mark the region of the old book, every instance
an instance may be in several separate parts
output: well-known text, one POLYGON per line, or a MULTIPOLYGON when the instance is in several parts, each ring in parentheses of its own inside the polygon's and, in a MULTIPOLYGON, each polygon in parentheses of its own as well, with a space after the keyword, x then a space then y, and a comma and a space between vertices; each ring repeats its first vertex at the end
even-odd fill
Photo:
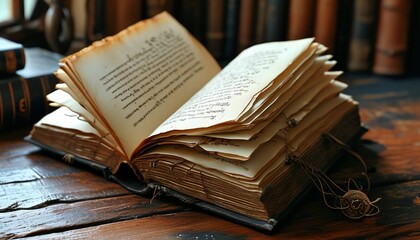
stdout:
POLYGON ((162 11, 173 12, 174 10, 174 1, 172 0, 146 0, 146 7, 147 17, 152 17, 162 12, 162 11))
POLYGON ((24 126, 29 126, 38 121, 46 114, 54 110, 49 105, 46 95, 50 93, 54 90, 57 83, 57 79, 53 73, 58 67, 58 60, 63 56, 40 48, 25 48, 26 66, 21 70, 19 70, 14 74, 1 77, 0 82, 0 131, 2 131, 24 126))
POLYGON ((224 28, 225 20, 225 0, 214 0, 207 2, 207 23, 206 44, 207 48, 214 57, 219 60, 223 57, 223 46, 225 33, 224 32, 225 26, 224 28))
POLYGON ((330 53, 334 53, 335 41, 336 41, 337 19, 338 8, 339 0, 317 0, 316 2, 314 34, 315 37, 319 42, 327 47, 330 53))
POLYGON ((354 13, 349 52, 348 66, 348 70, 353 71, 370 71, 372 67, 374 47, 374 43, 376 34, 377 13, 378 1, 376 0, 355 0, 355 4, 354 13))
POLYGON ((237 52, 240 52, 245 49, 249 47, 255 43, 256 16, 257 12, 256 10, 257 6, 257 0, 243 0, 240 5, 239 14, 239 21, 240 23, 238 29, 238 43, 237 52))
POLYGON ((223 48, 224 56, 225 60, 229 61, 236 56, 237 52, 237 40, 238 36, 239 18, 239 10, 240 0, 226 0, 225 26, 225 35, 223 48))
POLYGON ((378 24, 378 29, 375 46, 375 50, 373 68, 374 73, 386 75, 400 75, 405 73, 408 42, 408 38, 410 9, 410 0, 381 0, 380 5, 378 24))
POLYGON ((264 41, 277 41, 286 39, 287 29, 287 22, 289 10, 289 0, 267 0, 265 14, 264 13, 265 18, 264 35, 264 41))
POLYGON ((297 160, 311 168, 326 171, 339 156, 340 148, 325 139, 325 134, 331 134, 348 145, 359 138, 362 131, 356 101, 341 92, 347 85, 336 80, 341 72, 329 71, 335 63, 329 55, 322 55, 326 48, 311 38, 292 41, 272 42, 252 46, 241 53, 222 70, 206 49, 170 15, 164 12, 151 19, 142 21, 111 37, 106 38, 74 54, 60 60, 60 69, 55 73, 62 82, 56 86, 58 90, 48 95, 53 104, 60 107, 35 124, 27 140, 63 156, 64 161, 82 163, 101 170, 108 177, 139 193, 154 192, 172 196, 241 223, 261 229, 272 230, 311 187, 311 181, 300 164, 288 160, 297 160), (132 169, 138 179, 134 185, 127 185, 121 170, 132 169))
POLYGON ((5 38, 1 38, 0 36, 0 74, 8 74, 13 73, 18 70, 23 68, 25 65, 25 57, 23 45, 7 39, 5 38))
POLYGON ((260 43, 264 42, 265 24, 266 17, 265 19, 266 10, 267 0, 260 0, 258 1, 257 2, 256 10, 255 39, 255 43, 260 43))
POLYGON ((289 12, 287 32, 287 39, 292 40, 309 37, 313 36, 314 21, 316 1, 314 0, 291 0, 289 4, 289 12))
MULTIPOLYGON (((121 1, 105 0, 105 15, 103 16, 105 19, 105 24, 104 28, 106 36, 115 34, 123 29, 136 22, 143 18, 144 18, 143 13, 143 0, 127 0, 121 1)), ((98 12, 97 14, 103 14, 98 12)))

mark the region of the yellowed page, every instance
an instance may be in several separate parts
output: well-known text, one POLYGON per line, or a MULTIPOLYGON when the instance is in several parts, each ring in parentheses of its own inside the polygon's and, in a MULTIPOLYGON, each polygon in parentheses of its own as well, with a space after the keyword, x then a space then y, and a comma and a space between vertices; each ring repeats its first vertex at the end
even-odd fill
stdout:
MULTIPOLYGON (((107 129, 101 121, 100 119, 95 116, 90 112, 83 107, 80 103, 76 101, 67 93, 62 90, 57 90, 47 95, 47 99, 52 102, 51 105, 56 106, 64 106, 68 108, 72 111, 80 115, 88 122, 103 136, 112 137, 110 134, 109 129, 107 129)), ((114 142, 116 142, 115 139, 114 142)))
POLYGON ((311 45, 313 38, 293 41, 283 42, 275 42, 256 45, 244 51, 227 66, 189 101, 179 110, 160 126, 153 134, 157 134, 175 130, 199 128, 204 128, 219 124, 226 122, 235 121, 248 105, 253 96, 265 89, 277 77, 297 58, 311 45))
POLYGON ((69 76, 74 75, 86 91, 91 99, 92 105, 96 108, 120 142, 127 155, 131 156, 135 150, 157 127, 183 104, 218 72, 220 71, 220 67, 211 55, 176 21, 168 13, 163 13, 153 18, 132 26, 117 35, 94 44, 90 47, 63 60, 68 66, 63 68, 69 76))
POLYGON ((104 144, 118 152, 123 158, 124 156, 122 150, 116 147, 116 143, 114 139, 108 137, 104 137, 102 134, 97 131, 97 129, 93 127, 78 114, 72 111, 66 107, 60 107, 44 117, 40 121, 35 124, 39 125, 43 125, 50 126, 57 128, 65 129, 69 131, 74 132, 74 134, 80 134, 84 136, 89 136, 93 138, 101 139, 104 144))

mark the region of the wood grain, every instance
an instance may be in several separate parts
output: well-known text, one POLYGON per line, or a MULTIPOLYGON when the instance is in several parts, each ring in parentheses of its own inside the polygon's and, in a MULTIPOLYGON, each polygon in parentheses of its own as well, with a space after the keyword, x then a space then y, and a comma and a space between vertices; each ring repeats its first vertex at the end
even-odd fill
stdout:
MULTIPOLYGON (((22 130, 0 135, 0 239, 27 237, 35 239, 167 239, 348 239, 420 239, 420 79, 386 79, 374 76, 362 77, 357 75, 344 78, 351 85, 347 91, 359 101, 362 120, 371 129, 363 136, 364 142, 354 147, 366 160, 372 187, 369 193, 370 200, 382 198, 377 204, 382 211, 377 215, 359 220, 349 220, 339 211, 330 209, 325 206, 320 193, 315 189, 305 198, 298 205, 273 233, 260 232, 203 212, 187 208, 178 202, 158 197, 150 203, 150 199, 134 195, 115 183, 110 182, 88 170, 68 165, 52 155, 48 155, 22 140, 27 132, 22 130)), ((331 171, 329 176, 340 184, 344 184, 350 176, 363 183, 360 178, 361 166, 358 161, 346 154, 331 171)))
MULTIPOLYGON (((162 202, 158 200, 151 201, 148 199, 132 195, 127 196, 111 197, 107 198, 90 200, 72 203, 62 203, 29 210, 19 210, 0 214, 0 222, 2 222, 2 227, 0 230, 0 236, 8 234, 16 238, 21 237, 62 231, 72 229, 83 228, 89 226, 96 226, 112 222, 121 222, 122 225, 126 220, 140 218, 153 215, 173 212, 182 210, 182 206, 162 202)), ((91 237, 100 237, 94 232, 91 237)), ((107 235, 102 236, 107 237, 107 235)))

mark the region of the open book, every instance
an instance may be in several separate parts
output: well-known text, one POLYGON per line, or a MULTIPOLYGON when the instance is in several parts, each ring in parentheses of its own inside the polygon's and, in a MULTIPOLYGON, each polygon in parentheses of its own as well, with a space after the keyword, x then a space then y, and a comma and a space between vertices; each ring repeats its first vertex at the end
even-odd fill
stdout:
POLYGON ((48 95, 48 99, 59 108, 35 124, 28 140, 45 148, 65 154, 67 160, 79 159, 104 166, 115 176, 123 166, 129 166, 138 177, 138 182, 149 188, 156 189, 244 223, 265 229, 271 229, 311 186, 310 180, 298 165, 286 163, 287 158, 291 156, 310 162, 312 166, 325 170, 337 159, 339 150, 322 137, 329 132, 347 144, 360 137, 361 129, 357 103, 349 96, 340 92, 347 86, 334 79, 341 73, 329 71, 335 63, 329 55, 322 55, 326 48, 311 38, 293 41, 264 43, 246 49, 222 70, 218 64, 205 48, 186 31, 172 16, 165 12, 131 26, 114 36, 103 39, 80 51, 61 60, 56 75, 62 82, 57 85, 58 90, 48 95))

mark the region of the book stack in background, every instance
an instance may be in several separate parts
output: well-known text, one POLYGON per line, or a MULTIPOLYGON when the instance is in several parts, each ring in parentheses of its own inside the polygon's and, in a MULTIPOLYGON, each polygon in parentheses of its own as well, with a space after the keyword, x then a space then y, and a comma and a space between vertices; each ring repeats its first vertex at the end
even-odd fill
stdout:
POLYGON ((58 61, 62 56, 40 48, 24 48, 21 44, 8 40, 4 38, 0 38, 0 132, 19 127, 26 126, 30 126, 52 110, 46 99, 46 95, 54 90, 57 79, 53 73, 58 67, 58 61))
POLYGON ((222 64, 229 61, 245 48, 258 43, 273 41, 291 40, 309 37, 315 37, 317 41, 328 47, 330 53, 334 55, 338 62, 337 69, 344 70, 370 72, 386 75, 399 75, 409 73, 419 74, 418 65, 419 61, 419 43, 420 11, 420 4, 414 0, 242 0, 209 0, 205 1, 195 0, 180 0, 175 4, 174 0, 162 0, 124 1, 96 0, 96 7, 90 9, 95 13, 107 13, 102 16, 103 21, 96 22, 102 30, 100 37, 112 35, 133 23, 163 11, 168 11, 186 27, 195 37, 201 41, 222 64))

